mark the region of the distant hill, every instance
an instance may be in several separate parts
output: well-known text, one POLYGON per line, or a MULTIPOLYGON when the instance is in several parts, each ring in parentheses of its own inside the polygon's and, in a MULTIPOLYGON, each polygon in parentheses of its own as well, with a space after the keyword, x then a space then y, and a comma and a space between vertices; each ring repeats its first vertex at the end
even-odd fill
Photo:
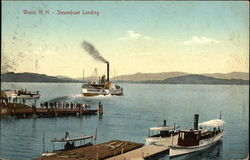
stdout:
POLYGON ((211 77, 221 79, 236 79, 249 80, 249 73, 245 72, 232 72, 230 73, 222 73, 206 74, 202 74, 202 75, 211 77))
POLYGON ((176 77, 186 75, 188 75, 188 73, 182 72, 169 72, 153 73, 143 73, 137 72, 139 73, 134 74, 118 76, 112 79, 116 80, 131 81, 140 81, 157 80, 163 80, 167 78, 176 77))
MULTIPOLYGON (((162 72, 160 73, 139 73, 127 75, 118 76, 118 77, 111 79, 114 80, 131 81, 148 81, 159 80, 163 80, 169 78, 178 77, 188 75, 192 75, 192 73, 180 72, 162 72)), ((219 79, 236 79, 249 80, 249 73, 245 72, 232 72, 230 73, 223 73, 205 74, 198 74, 201 75, 211 77, 219 79)))
POLYGON ((235 79, 219 79, 211 77, 200 75, 187 75, 183 76, 170 78, 168 78, 164 80, 150 81, 145 81, 140 83, 149 83, 166 84, 216 84, 233 85, 249 85, 249 80, 235 79))
MULTIPOLYGON (((172 84, 218 84, 241 85, 247 85, 249 84, 249 80, 244 80, 247 79, 245 74, 250 75, 247 73, 236 72, 225 74, 218 73, 214 74, 206 74, 210 76, 193 74, 189 74, 184 72, 165 72, 161 73, 139 73, 131 75, 119 76, 123 78, 122 82, 143 83, 149 83, 172 84), (212 76, 216 76, 221 78, 216 78, 212 77, 212 76), (220 77, 227 77, 223 79, 220 77), (240 77, 245 79, 236 78, 240 77), (127 79, 125 78, 124 77, 127 77, 127 79)), ((4 82, 55 82, 74 83, 78 83, 83 81, 81 80, 73 79, 68 77, 62 76, 49 76, 44 74, 30 73, 24 72, 26 73, 20 73, 8 72, 10 73, 1 74, 1 81, 4 82)), ((111 79, 111 81, 120 81, 118 76, 116 79, 111 79)), ((93 77, 88 77, 88 79, 86 77, 85 80, 91 79, 93 77)))
POLYGON ((64 83, 68 82, 72 83, 81 82, 81 81, 70 78, 60 76, 60 77, 49 76, 44 74, 31 73, 25 72, 26 73, 21 73, 7 72, 9 73, 1 74, 1 81, 4 82, 66 82, 64 83))

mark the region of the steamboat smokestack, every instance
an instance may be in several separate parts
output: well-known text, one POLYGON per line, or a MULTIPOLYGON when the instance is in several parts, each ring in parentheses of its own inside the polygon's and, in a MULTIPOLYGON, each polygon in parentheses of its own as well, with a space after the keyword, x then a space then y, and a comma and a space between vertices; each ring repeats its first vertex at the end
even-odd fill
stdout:
POLYGON ((107 62, 107 82, 109 82, 109 62, 107 62))
POLYGON ((198 124, 199 118, 199 114, 195 114, 194 117, 194 130, 198 130, 198 124))

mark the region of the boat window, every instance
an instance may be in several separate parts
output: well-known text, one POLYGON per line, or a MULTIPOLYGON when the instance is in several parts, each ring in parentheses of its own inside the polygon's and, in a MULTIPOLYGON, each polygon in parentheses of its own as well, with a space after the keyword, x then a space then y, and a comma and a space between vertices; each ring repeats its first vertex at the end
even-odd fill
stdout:
POLYGON ((184 133, 182 131, 180 134, 180 138, 183 139, 184 139, 184 133))
POLYGON ((199 134, 197 134, 196 137, 196 139, 199 139, 199 134))
POLYGON ((186 139, 197 139, 196 136, 196 134, 195 134, 191 132, 192 133, 186 133, 185 136, 186 139))
POLYGON ((163 137, 171 136, 170 135, 168 131, 167 131, 160 131, 160 135, 163 137))

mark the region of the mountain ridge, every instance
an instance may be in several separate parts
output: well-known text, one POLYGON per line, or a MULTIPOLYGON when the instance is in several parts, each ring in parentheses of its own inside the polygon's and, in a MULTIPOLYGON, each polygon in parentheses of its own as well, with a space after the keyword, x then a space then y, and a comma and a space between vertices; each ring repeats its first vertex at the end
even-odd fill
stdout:
POLYGON ((55 77, 57 76, 49 76, 45 74, 31 73, 27 72, 21 73, 7 72, 9 73, 1 74, 1 82, 56 82, 54 83, 59 82, 72 83, 81 82, 81 81, 70 78, 64 77, 63 79, 63 76, 55 77))
POLYGON ((189 74, 191 75, 188 75, 177 77, 168 78, 164 80, 152 81, 143 81, 142 83, 162 84, 210 84, 217 85, 215 84, 222 85, 249 85, 249 80, 235 79, 219 79, 207 76, 194 74, 189 74))
MULTIPOLYGON (((227 74, 217 73, 211 75, 216 76, 221 78, 219 78, 215 78, 211 76, 206 76, 212 74, 207 74, 202 75, 198 74, 190 74, 183 72, 161 72, 161 74, 155 73, 139 73, 133 74, 135 75, 129 78, 131 79, 120 80, 116 78, 111 79, 111 81, 114 81, 119 82, 119 81, 131 83, 154 83, 165 84, 163 83, 170 84, 234 84, 239 85, 243 84, 244 85, 249 84, 249 80, 244 80, 249 78, 245 76, 250 74, 242 72, 232 72, 227 74), (151 77, 147 79, 145 79, 145 75, 149 77, 151 77), (236 77, 242 77, 245 79, 240 79, 236 77), (222 78, 220 77, 225 77, 227 78, 222 78)), ((49 76, 44 74, 32 73, 27 72, 21 73, 7 72, 9 73, 1 74, 1 82, 42 82, 75 83, 80 83, 84 81, 80 80, 79 80, 71 78, 64 76, 49 76)), ((87 81, 92 80, 86 78, 85 81, 87 81)))
MULTIPOLYGON (((177 77, 187 75, 193 75, 193 73, 181 72, 169 72, 151 73, 142 73, 138 72, 138 73, 126 75, 119 76, 115 78, 111 78, 114 80, 133 81, 138 81, 157 80, 163 80, 167 78, 177 77)), ((236 79, 249 80, 249 73, 247 72, 230 72, 228 73, 210 73, 196 74, 198 75, 202 75, 211 77, 221 79, 236 79)))
MULTIPOLYGON (((186 75, 190 75, 194 73, 181 72, 175 71, 177 72, 168 72, 150 73, 144 73, 138 72, 134 74, 121 75, 114 78, 110 78, 111 80, 126 81, 138 81, 157 80, 163 80, 167 78, 177 77, 186 75)), ((202 75, 220 79, 236 79, 249 80, 249 73, 247 72, 231 72, 227 73, 206 73, 196 74, 198 75, 202 75)), ((86 80, 92 80, 95 78, 91 76, 83 78, 86 80)), ((82 80, 82 78, 75 78, 78 80, 82 80)))

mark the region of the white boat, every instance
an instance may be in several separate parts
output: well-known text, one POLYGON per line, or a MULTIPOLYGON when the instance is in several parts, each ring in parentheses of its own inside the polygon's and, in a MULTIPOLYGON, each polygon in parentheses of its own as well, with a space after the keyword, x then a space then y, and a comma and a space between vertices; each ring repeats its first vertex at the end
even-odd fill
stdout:
POLYGON ((69 137, 69 133, 67 131, 65 134, 65 138, 59 139, 53 139, 51 142, 53 143, 53 151, 51 152, 44 152, 43 151, 42 156, 48 156, 55 155, 63 151, 71 150, 73 149, 80 148, 88 146, 93 145, 93 136, 83 136, 72 138, 69 137), (54 146, 55 143, 59 143, 64 144, 64 148, 57 150, 54 148, 55 144, 54 146), (76 141, 80 141, 80 145, 78 146, 76 146, 75 142, 78 142, 76 141), (87 140, 90 139, 90 140, 87 144, 86 141, 87 140), (81 142, 84 141, 83 143, 81 142))
POLYGON ((123 88, 109 81, 109 63, 107 63, 107 79, 105 79, 105 75, 103 76, 102 76, 101 80, 98 81, 100 82, 94 81, 92 81, 88 83, 83 84, 81 89, 81 93, 85 96, 94 96, 105 95, 103 96, 110 95, 115 95, 119 96, 123 95, 123 88))
POLYGON ((208 121, 201 123, 198 124, 198 119, 199 115, 197 114, 196 113, 195 118, 194 129, 186 130, 180 130, 178 136, 178 140, 177 145, 171 145, 170 148, 169 157, 171 158, 196 152, 204 150, 218 143, 223 138, 224 134, 223 129, 224 125, 224 121, 221 119, 216 119, 208 121))
POLYGON ((149 129, 149 134, 147 138, 146 136, 146 141, 145 145, 149 145, 153 144, 156 145, 167 146, 167 147, 173 143, 173 139, 172 136, 174 136, 178 135, 178 132, 175 130, 179 127, 171 126, 167 126, 166 124, 166 120, 164 120, 164 124, 161 126, 153 127, 149 129))
POLYGON ((14 91, 13 95, 12 93, 12 98, 23 99, 36 99, 40 98, 40 96, 39 91, 33 92, 31 92, 26 90, 20 89, 22 90, 14 91))
POLYGON ((114 83, 109 82, 101 83, 97 83, 93 81, 87 84, 83 84, 82 89, 82 94, 85 96, 94 96, 105 95, 103 96, 110 95, 115 95, 119 96, 123 95, 123 91, 121 87, 113 84, 114 83))

